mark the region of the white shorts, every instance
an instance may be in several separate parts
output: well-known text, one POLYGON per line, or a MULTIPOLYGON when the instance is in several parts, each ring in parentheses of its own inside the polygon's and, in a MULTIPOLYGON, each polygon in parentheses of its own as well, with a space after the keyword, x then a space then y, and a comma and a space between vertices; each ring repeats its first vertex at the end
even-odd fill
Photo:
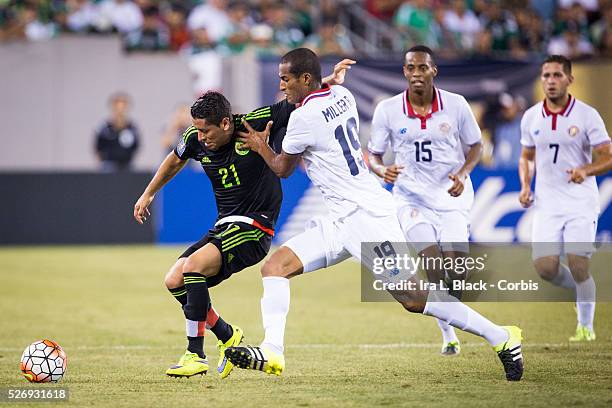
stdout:
POLYGON ((532 236, 532 257, 534 260, 544 256, 559 256, 565 254, 573 254, 583 256, 591 256, 595 249, 594 244, 596 236, 598 215, 589 214, 552 214, 547 211, 541 211, 534 209, 532 236))
POLYGON ((435 210, 421 204, 401 199, 396 200, 398 211, 398 216, 404 236, 410 241, 415 243, 419 251, 424 249, 425 245, 433 243, 440 243, 443 250, 455 250, 468 253, 469 251, 469 214, 468 210, 449 210, 441 211, 435 210), (420 224, 430 225, 433 229, 414 228, 420 224))
MULTIPOLYGON (((291 249, 301 261, 304 269, 304 273, 313 271, 334 265, 352 256, 361 261, 363 265, 372 265, 373 259, 379 256, 374 249, 365 253, 361 252, 363 242, 382 243, 386 242, 393 243, 393 250, 399 254, 409 253, 396 214, 385 216, 374 216, 362 209, 357 209, 349 215, 336 220, 326 217, 317 217, 308 222, 306 231, 290 239, 282 245, 291 249)), ((394 275, 393 279, 401 278, 394 275)))

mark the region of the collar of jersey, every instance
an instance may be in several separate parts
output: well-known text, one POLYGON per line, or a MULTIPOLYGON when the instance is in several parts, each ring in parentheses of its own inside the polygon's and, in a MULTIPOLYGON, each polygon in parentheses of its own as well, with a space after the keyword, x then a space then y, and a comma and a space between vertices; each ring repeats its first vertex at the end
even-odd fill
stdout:
POLYGON ((566 104, 561 111, 557 112, 554 112, 550 111, 546 103, 546 99, 545 98, 543 102, 542 113, 543 117, 560 115, 565 117, 569 116, 570 113, 574 106, 575 102, 575 98, 570 94, 568 100, 566 104))
POLYGON ((306 95, 306 96, 299 105, 299 106, 303 106, 308 102, 313 99, 320 97, 325 97, 330 95, 331 93, 331 89, 329 85, 327 84, 323 84, 321 88, 321 89, 313 91, 306 95))
POLYGON ((403 111, 408 117, 413 118, 427 119, 431 117, 433 113, 437 112, 439 110, 443 110, 443 105, 441 97, 440 92, 436 87, 433 87, 431 111, 425 116, 417 114, 410 103, 408 95, 409 90, 408 89, 404 92, 403 111))

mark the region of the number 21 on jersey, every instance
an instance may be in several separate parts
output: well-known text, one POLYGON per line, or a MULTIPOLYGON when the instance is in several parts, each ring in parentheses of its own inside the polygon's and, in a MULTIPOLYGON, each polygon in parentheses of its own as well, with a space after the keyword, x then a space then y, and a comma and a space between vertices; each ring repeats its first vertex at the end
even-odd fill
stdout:
POLYGON ((222 180, 221 181, 224 187, 225 188, 229 188, 234 186, 235 184, 236 186, 240 185, 240 181, 234 164, 231 164, 228 171, 228 168, 220 168, 218 169, 218 173, 222 176, 222 180), (235 181, 234 183, 230 181, 227 180, 229 175, 230 175, 230 170, 232 173, 235 181))

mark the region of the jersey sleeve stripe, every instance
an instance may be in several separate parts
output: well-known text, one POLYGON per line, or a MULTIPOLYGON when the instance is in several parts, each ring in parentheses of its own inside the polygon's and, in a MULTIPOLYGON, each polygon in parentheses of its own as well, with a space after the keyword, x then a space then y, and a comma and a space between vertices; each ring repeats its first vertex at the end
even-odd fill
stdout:
POLYGON ((268 107, 264 107, 256 109, 250 112, 249 114, 253 114, 258 113, 264 111, 270 111, 271 109, 271 107, 267 106, 268 107))
POLYGON ((195 133, 197 133, 197 128, 193 127, 195 126, 191 126, 185 130, 183 134, 183 140, 186 144, 191 135, 195 133))
POLYGON ((267 112, 262 112, 255 114, 249 114, 245 116, 245 119, 254 119, 267 117, 271 117, 271 111, 265 111, 267 112))
POLYGON ((246 116, 245 119, 246 120, 258 119, 271 117, 271 113, 267 113, 263 114, 260 114, 251 116, 249 115, 246 116))
POLYGON ((259 109, 251 112, 246 115, 247 116, 252 116, 264 113, 271 113, 271 108, 265 108, 263 109, 259 109))

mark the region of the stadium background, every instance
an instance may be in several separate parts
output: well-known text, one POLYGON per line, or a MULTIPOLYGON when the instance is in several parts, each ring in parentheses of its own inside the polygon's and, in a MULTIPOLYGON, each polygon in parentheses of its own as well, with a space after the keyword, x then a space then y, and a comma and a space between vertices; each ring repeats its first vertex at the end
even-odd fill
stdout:
MULTIPOLYGON (((178 244, 198 240, 217 215, 210 187, 199 166, 186 167, 156 198, 152 222, 140 227, 132 219, 132 206, 168 150, 161 139, 178 104, 191 103, 204 89, 222 90, 240 113, 277 100, 277 57, 292 47, 307 44, 322 55, 325 73, 344 55, 358 60, 345 85, 355 93, 360 108, 362 146, 369 138, 369 120, 377 101, 406 88, 401 72, 402 50, 416 43, 427 43, 438 52, 438 87, 467 95, 480 122, 486 144, 484 161, 472 174, 477 195, 472 216, 472 240, 486 242, 530 241, 530 216, 518 204, 519 183, 514 158, 519 147, 516 119, 504 120, 504 109, 522 110, 543 97, 537 80, 540 61, 550 51, 568 53, 575 60, 572 94, 597 108, 610 128, 612 109, 610 78, 612 74, 612 7, 609 1, 403 1, 395 0, 333 1, 180 1, 0 0, 0 141, 0 260, 2 327, 0 384, 18 384, 14 369, 15 351, 38 336, 55 336, 75 358, 75 371, 86 377, 85 383, 68 382, 73 388, 102 387, 98 380, 85 373, 85 360, 92 354, 102 372, 122 369, 121 350, 149 359, 151 350, 173 360, 180 331, 163 331, 180 317, 159 287, 159 279, 181 249, 175 246, 55 246, 67 244, 178 244), (133 104, 131 116, 142 131, 141 145, 130 172, 101 173, 94 151, 94 130, 108 114, 107 97, 118 90, 130 94, 133 104), (39 310, 17 306, 32 295, 57 307, 39 310), (213 7, 230 18, 207 19, 211 10, 188 22, 200 7, 213 7), (453 13, 462 3, 474 18, 459 25, 453 13), (213 21, 228 21, 225 35, 213 21), (58 313, 74 316, 58 324, 58 313), (160 336, 154 340, 142 334, 149 331, 160 336), (142 311, 133 311, 134 305, 146 305, 142 311), (157 275, 139 279, 153 269, 157 275)), ((595 361, 610 361, 609 307, 598 310, 601 344, 579 355, 589 361, 584 372, 570 370, 560 351, 574 317, 561 318, 559 312, 572 306, 544 306, 515 305, 510 314, 533 324, 533 363, 552 364, 531 377, 545 382, 552 377, 559 388, 544 389, 530 402, 544 404, 556 396, 568 404, 603 404, 610 371, 595 361), (555 324, 546 330, 532 318, 539 309, 555 324), (572 397, 578 388, 596 390, 587 400, 572 397), (559 372, 571 372, 583 381, 567 384, 559 372), (545 355, 552 348, 556 356, 545 355)), ((427 399, 428 384, 444 366, 424 355, 434 354, 435 325, 414 318, 414 325, 405 324, 416 344, 403 345, 392 320, 384 323, 379 334, 359 331, 357 337, 364 343, 385 342, 399 347, 343 350, 357 360, 363 355, 388 361, 397 377, 404 368, 418 377, 424 368, 413 361, 428 361, 427 373, 415 386, 429 405, 445 400, 427 399), (395 367, 396 349, 408 350, 395 367)), ((357 275, 336 267, 338 275, 295 284, 295 313, 331 314, 349 332, 359 329, 358 321, 376 321, 380 316, 329 291, 339 283, 355 299, 359 292, 357 275), (306 303, 314 294, 329 301, 336 309, 306 303)), ((276 238, 277 245, 300 231, 306 219, 325 210, 321 198, 302 171, 283 181, 284 200, 276 238)), ((214 294, 230 318, 241 318, 250 332, 259 331, 257 273, 254 268, 214 294), (238 305, 227 303, 233 289, 242 295, 238 305)), ((290 350, 290 357, 299 361, 295 349, 313 350, 316 359, 328 358, 320 344, 330 340, 317 332, 335 324, 303 319, 299 326, 289 327, 288 341, 301 344, 290 350)), ((321 387, 320 402, 344 405, 386 372, 377 367, 374 379, 350 377, 359 366, 349 364, 341 373, 354 381, 343 400, 327 400, 324 378, 291 395, 293 404, 314 399, 308 387, 321 387)), ((598 177, 602 209, 597 240, 612 241, 612 176, 598 177)), ((475 378, 476 366, 452 368, 447 378, 466 376, 475 394, 461 394, 463 385, 452 384, 448 390, 459 393, 464 403, 474 404, 489 385, 475 378)), ((126 377, 104 376, 116 388, 103 402, 114 402, 126 377)), ((154 404, 155 389, 168 386, 154 381, 145 385, 152 400, 137 405, 154 404)), ((154 359, 142 371, 150 376, 158 375, 160 359, 154 359)), ((506 317, 506 309, 487 305, 493 318, 506 317)), ((293 373, 309 374, 307 364, 299 362, 293 373)), ((247 397, 261 383, 242 384, 247 397)), ((513 395, 496 386, 502 403, 513 395)), ((520 394, 531 399, 534 388, 520 394)), ((490 373, 498 374, 492 362, 490 373)))

